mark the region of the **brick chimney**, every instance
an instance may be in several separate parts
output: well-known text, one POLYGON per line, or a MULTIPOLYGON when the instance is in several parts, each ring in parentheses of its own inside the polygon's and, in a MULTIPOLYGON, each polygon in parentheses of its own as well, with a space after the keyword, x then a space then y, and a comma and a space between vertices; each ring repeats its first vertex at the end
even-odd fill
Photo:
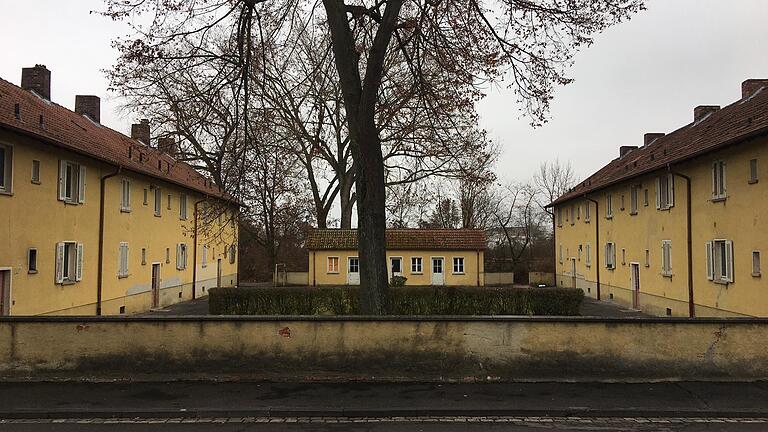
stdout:
POLYGON ((157 143, 157 147, 160 152, 173 156, 177 155, 178 150, 175 139, 171 137, 165 137, 161 138, 158 138, 157 143))
POLYGON ((620 158, 623 157, 628 154, 634 150, 638 149, 638 146, 621 146, 620 149, 620 158))
POLYGON ((133 124, 131 128, 131 138, 141 141, 146 145, 150 145, 150 127, 148 119, 143 119, 137 124, 133 124))
POLYGON ((645 134, 644 135, 644 146, 646 146, 650 144, 657 139, 662 137, 665 136, 665 133, 647 133, 645 134))
POLYGON ((706 116, 720 109, 720 106, 714 105, 701 105, 694 108, 694 122, 697 122, 701 120, 706 116))
POLYGON ((45 65, 38 64, 33 67, 22 68, 22 72, 21 87, 26 90, 33 91, 41 97, 47 100, 50 100, 50 92, 51 72, 47 69, 45 65))
POLYGON ((92 120, 97 123, 100 123, 100 99, 98 96, 90 95, 76 95, 75 108, 75 112, 79 114, 88 116, 92 120))
POLYGON ((742 99, 745 99, 749 97, 754 95, 757 91, 764 87, 768 87, 768 79, 748 79, 743 82, 741 86, 742 92, 742 99))

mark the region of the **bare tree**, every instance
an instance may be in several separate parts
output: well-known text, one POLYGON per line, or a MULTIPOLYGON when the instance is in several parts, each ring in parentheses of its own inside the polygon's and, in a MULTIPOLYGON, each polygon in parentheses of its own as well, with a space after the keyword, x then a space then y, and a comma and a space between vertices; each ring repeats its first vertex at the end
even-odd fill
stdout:
POLYGON ((555 161, 542 163, 539 168, 533 179, 536 190, 536 201, 540 208, 548 213, 552 219, 550 222, 554 220, 554 214, 545 208, 546 206, 565 193, 573 187, 576 182, 576 176, 570 163, 562 164, 556 159, 555 161))
POLYGON ((536 189, 528 184, 516 184, 512 183, 503 187, 499 194, 499 198, 496 203, 493 215, 498 228, 501 232, 513 266, 516 267, 525 254, 534 238, 538 234, 541 223, 540 212, 537 208, 535 200, 536 196, 536 189))

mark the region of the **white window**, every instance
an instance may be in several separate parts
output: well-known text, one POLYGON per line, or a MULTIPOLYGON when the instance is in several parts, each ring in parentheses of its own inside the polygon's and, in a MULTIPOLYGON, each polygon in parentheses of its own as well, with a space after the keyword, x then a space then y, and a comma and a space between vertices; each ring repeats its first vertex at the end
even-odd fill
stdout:
POLYGON ((32 161, 32 165, 31 182, 34 184, 39 184, 41 183, 40 178, 40 161, 38 160, 34 160, 32 161))
POLYGON ((81 204, 85 202, 85 190, 86 170, 85 166, 69 161, 60 161, 59 174, 59 200, 72 204, 81 204))
POLYGON ((154 215, 157 216, 161 216, 162 204, 162 192, 161 188, 157 187, 156 187, 154 191, 154 215))
POLYGON ((590 212, 591 214, 590 208, 591 206, 589 202, 587 202, 586 204, 585 202, 584 213, 584 221, 586 222, 590 222, 591 218, 590 212))
POLYGON ((636 185, 631 187, 630 194, 630 214, 634 215, 638 213, 638 206, 640 185, 636 185))
POLYGON ((464 257, 454 257, 453 260, 453 273, 456 274, 464 274, 464 257))
POLYGON ((0 193, 12 193, 12 148, 9 146, 0 145, 0 193))
POLYGON ((563 261, 563 246, 561 243, 559 246, 559 261, 562 265, 563 261))
POLYGON ((339 273, 339 257, 328 257, 327 264, 327 272, 330 273, 339 273))
POLYGON ((187 219, 187 196, 184 194, 180 194, 179 199, 179 217, 182 221, 187 219))
POLYGON ((177 270, 183 270, 187 268, 187 245, 183 243, 177 244, 176 261, 176 266, 177 270))
POLYGON ((121 211, 125 212, 129 212, 131 209, 130 193, 131 189, 130 180, 124 177, 121 182, 121 211))
POLYGON ((124 278, 129 276, 129 246, 127 242, 121 242, 119 246, 119 262, 118 277, 124 278))
POLYGON ((729 240, 713 240, 706 243, 707 251, 707 275, 709 280, 724 283, 728 283, 733 282, 733 242, 729 240))
MULTIPOLYGON (((201 265, 203 268, 207 267, 208 261, 208 247, 207 245, 203 245, 202 252, 201 265)), ((336 272, 338 272, 338 258, 336 258, 336 272)), ((329 270, 330 268, 330 258, 329 260, 329 270)))
POLYGON ((419 274, 423 273, 423 262, 422 257, 412 257, 411 260, 411 273, 414 274, 419 274))
POLYGON ((612 195, 607 193, 606 198, 606 218, 612 218, 613 214, 613 210, 612 195))
POLYGON ((674 206, 674 177, 672 174, 668 174, 657 177, 656 184, 657 191, 656 196, 656 208, 662 210, 666 210, 674 206))
POLYGON ((56 283, 62 284, 78 282, 82 280, 83 262, 83 245, 80 243, 69 241, 57 243, 56 250, 56 260, 55 275, 56 283))
POLYGON ((562 208, 558 206, 557 211, 557 226, 560 227, 562 226, 563 220, 562 208))
POLYGON ((752 276, 753 276, 757 277, 761 275, 761 271, 760 252, 758 251, 753 251, 752 254, 752 276))
POLYGON ((757 183, 759 178, 758 169, 758 159, 751 159, 749 162, 749 183, 752 184, 757 183))
POLYGON ((672 276, 672 257, 671 250, 672 244, 671 240, 662 240, 662 275, 667 276, 672 276))
POLYGON ((394 275, 398 275, 402 274, 402 258, 400 257, 392 257, 391 259, 390 257, 391 267, 391 274, 394 275))
POLYGON ((229 248, 229 263, 231 264, 235 264, 236 258, 236 254, 237 248, 235 244, 231 244, 229 248))
POLYGON ((349 257, 348 262, 348 269, 349 273, 359 273, 359 258, 357 257, 349 257))
POLYGON ((726 198, 726 165, 724 161, 717 161, 712 164, 712 196, 713 200, 721 200, 726 198))
POLYGON ((586 243, 585 248, 585 265, 588 267, 592 266, 591 265, 591 245, 590 243, 586 243))
POLYGON ((615 243, 611 242, 607 242, 605 246, 605 264, 606 268, 611 269, 615 269, 616 265, 616 254, 615 243))

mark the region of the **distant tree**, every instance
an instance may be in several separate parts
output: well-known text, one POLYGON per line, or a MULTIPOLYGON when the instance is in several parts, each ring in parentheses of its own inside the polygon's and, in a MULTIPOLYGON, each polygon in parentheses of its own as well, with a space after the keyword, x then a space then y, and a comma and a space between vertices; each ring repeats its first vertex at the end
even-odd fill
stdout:
MULTIPOLYGON (((572 188, 576 182, 576 176, 570 163, 562 164, 556 159, 555 161, 542 163, 534 176, 534 186, 536 190, 535 200, 542 210, 549 204, 572 188)), ((553 222, 554 215, 552 212, 547 210, 553 222)))

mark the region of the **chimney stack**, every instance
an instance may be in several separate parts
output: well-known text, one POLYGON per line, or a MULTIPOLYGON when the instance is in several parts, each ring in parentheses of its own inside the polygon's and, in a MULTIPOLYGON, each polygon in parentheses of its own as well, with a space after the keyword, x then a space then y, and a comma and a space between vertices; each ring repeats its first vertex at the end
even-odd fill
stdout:
POLYGON ((768 87, 768 79, 748 79, 743 82, 741 86, 742 92, 742 99, 745 99, 754 95, 756 92, 764 87, 768 87))
POLYGON ((38 64, 33 67, 22 68, 22 72, 21 87, 26 90, 33 91, 41 97, 47 100, 50 100, 50 90, 51 72, 47 69, 45 65, 38 64))
POLYGON ((148 119, 143 119, 137 124, 133 124, 131 128, 131 138, 138 140, 142 142, 148 146, 150 143, 150 127, 148 119))
POLYGON ((694 108, 694 122, 698 122, 708 115, 715 112, 720 109, 720 106, 714 105, 701 105, 694 108))
POLYGON ((644 146, 646 146, 650 144, 657 139, 662 137, 665 136, 665 133, 647 133, 645 134, 644 135, 644 146))
POLYGON ((164 137, 162 138, 158 138, 157 143, 157 147, 160 152, 170 155, 174 157, 176 156, 178 151, 175 139, 171 137, 164 137))
POLYGON ((634 150, 638 149, 638 146, 621 146, 620 149, 620 158, 623 157, 628 154, 634 150))
POLYGON ((100 124, 100 99, 98 96, 90 95, 76 95, 75 108, 75 112, 81 115, 85 115, 95 122, 100 124))

